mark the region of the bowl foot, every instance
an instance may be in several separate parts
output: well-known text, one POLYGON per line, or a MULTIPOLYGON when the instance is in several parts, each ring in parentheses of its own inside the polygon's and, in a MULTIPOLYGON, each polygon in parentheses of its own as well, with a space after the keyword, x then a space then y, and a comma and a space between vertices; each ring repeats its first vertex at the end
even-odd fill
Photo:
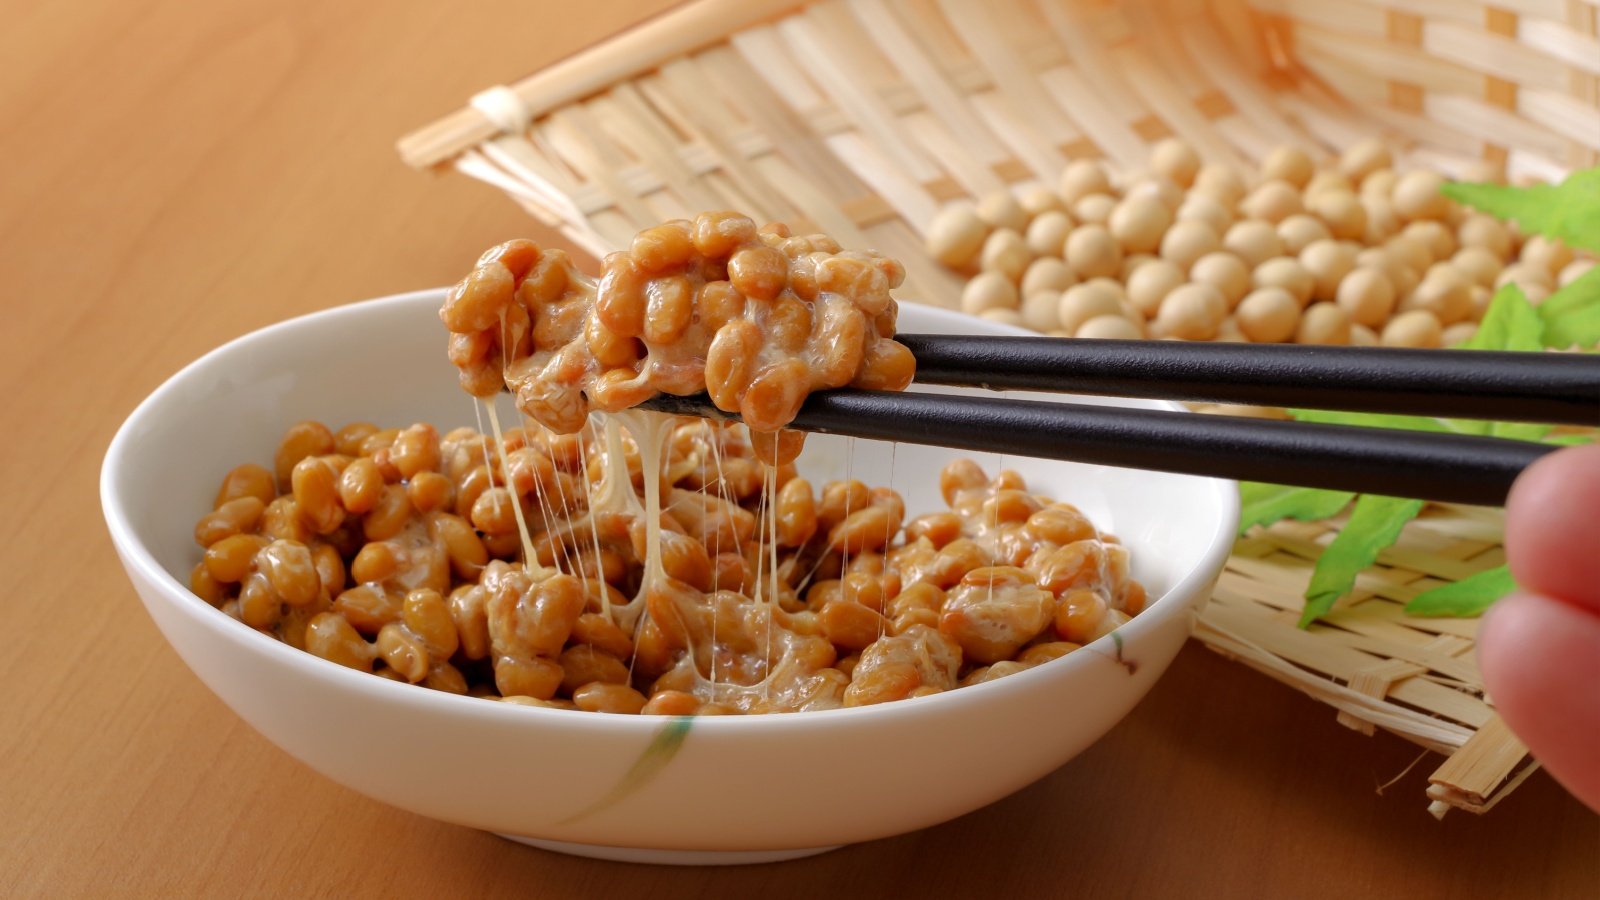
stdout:
POLYGON ((605 860, 643 864, 701 866, 741 865, 786 861, 820 854, 836 849, 840 845, 798 849, 743 851, 706 851, 616 847, 536 839, 511 834, 497 833, 501 838, 554 852, 605 860))

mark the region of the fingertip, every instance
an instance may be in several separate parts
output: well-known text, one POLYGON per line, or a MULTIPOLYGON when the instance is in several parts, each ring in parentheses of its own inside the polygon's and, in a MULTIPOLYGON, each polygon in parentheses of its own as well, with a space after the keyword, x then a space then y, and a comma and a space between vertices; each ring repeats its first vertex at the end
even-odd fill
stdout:
POLYGON ((1600 692, 1593 688, 1600 680, 1600 616, 1574 605, 1540 595, 1519 593, 1498 602, 1479 626, 1476 654, 1490 698, 1506 723, 1560 782, 1590 807, 1600 811, 1600 692))
POLYGON ((1600 444, 1570 448, 1544 457, 1528 468, 1516 482, 1507 502, 1506 546, 1508 561, 1518 584, 1527 590, 1586 607, 1593 612, 1600 612, 1600 444))

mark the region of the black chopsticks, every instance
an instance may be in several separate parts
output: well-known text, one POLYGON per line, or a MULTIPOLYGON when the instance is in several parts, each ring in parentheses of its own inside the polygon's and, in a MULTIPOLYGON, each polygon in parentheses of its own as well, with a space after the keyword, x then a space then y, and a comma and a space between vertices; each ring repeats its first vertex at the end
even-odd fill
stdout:
POLYGON ((895 337, 916 355, 918 383, 1290 407, 1600 426, 1600 358, 1573 354, 1227 343, 1067 339, 1032 337, 903 334, 895 337))
MULTIPOLYGON (((1169 411, 944 394, 834 390, 810 395, 790 427, 801 430, 1142 469, 1484 505, 1500 505, 1521 471, 1556 446, 1472 435, 1198 415, 1169 411)), ((1600 426, 1600 357, 1568 354, 1006 337, 897 334, 916 356, 918 383, 1468 418, 1600 426)), ((663 412, 727 419, 704 395, 681 397, 662 395, 643 405, 663 412)))
MULTIPOLYGON (((1558 447, 1487 437, 1198 415, 1180 412, 941 394, 838 390, 817 393, 808 398, 790 427, 798 430, 1160 471, 1373 493, 1479 505, 1501 505, 1517 475, 1536 459, 1558 447)), ((718 411, 704 394, 687 397, 661 395, 641 405, 664 412, 718 419, 737 418, 718 411)))

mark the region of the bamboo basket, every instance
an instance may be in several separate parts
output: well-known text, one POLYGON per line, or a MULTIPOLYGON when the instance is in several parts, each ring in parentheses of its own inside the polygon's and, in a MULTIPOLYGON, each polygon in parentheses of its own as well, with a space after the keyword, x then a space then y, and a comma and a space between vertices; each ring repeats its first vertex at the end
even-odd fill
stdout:
MULTIPOLYGON (((1175 134, 1212 162, 1251 166, 1285 142, 1324 155, 1376 134, 1394 142, 1399 161, 1469 178, 1490 171, 1549 180, 1600 161, 1600 3, 1595 0, 1214 0, 695 0, 513 84, 483 90, 467 106, 400 140, 400 155, 419 169, 447 165, 499 188, 545 224, 596 256, 627 243, 639 228, 706 209, 730 208, 896 256, 908 269, 902 298, 954 307, 962 281, 923 252, 923 229, 943 203, 1004 188, 1051 185, 1070 158, 1100 156, 1119 169, 1141 168, 1152 142, 1175 134)), ((1195 634, 1207 645, 1337 708, 1340 722, 1369 733, 1380 727, 1448 757, 1430 777, 1430 810, 1486 811, 1536 768, 1487 702, 1472 652, 1476 620, 1409 619, 1400 608, 1416 592, 1502 563, 1498 512, 1434 506, 1361 580, 1326 623, 1305 631, 1294 627, 1313 560, 1339 523, 1284 523, 1241 538, 1195 634)))
POLYGON ((1502 512, 1482 508, 1430 506, 1357 582, 1356 590, 1323 620, 1304 631, 1297 626, 1312 565, 1323 547, 1333 538, 1342 519, 1312 523, 1282 522, 1240 538, 1198 622, 1194 635, 1216 651, 1271 676, 1338 710, 1338 722, 1370 735, 1379 727, 1448 757, 1429 778, 1430 811, 1441 816, 1452 807, 1482 813, 1497 803, 1536 768, 1520 742, 1503 726, 1487 698, 1473 652, 1477 619, 1413 618, 1403 613, 1405 603, 1422 591, 1504 563, 1502 512))

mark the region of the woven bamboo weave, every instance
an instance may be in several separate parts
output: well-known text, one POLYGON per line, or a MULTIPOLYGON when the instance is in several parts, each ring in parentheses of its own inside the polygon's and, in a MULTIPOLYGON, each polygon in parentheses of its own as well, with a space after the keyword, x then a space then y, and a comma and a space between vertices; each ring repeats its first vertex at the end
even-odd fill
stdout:
POLYGON ((1457 175, 1504 167, 1510 174, 1552 178, 1600 159, 1600 4, 1586 0, 1506 0, 1493 6, 1461 0, 1220 0, 1126 0, 1119 2, 928 0, 698 0, 516 84, 486 91, 469 106, 403 139, 399 150, 418 167, 446 162, 507 192, 544 222, 596 255, 623 244, 643 226, 708 208, 729 208, 831 234, 847 246, 871 246, 902 259, 909 269, 905 297, 954 306, 960 279, 923 257, 921 232, 941 203, 1007 186, 1053 182, 1069 158, 1097 155, 1122 168, 1143 166, 1151 142, 1177 134, 1214 162, 1255 163, 1281 143, 1329 152, 1379 132, 1408 148, 1407 159, 1457 175))
POLYGON ((1322 620, 1305 631, 1297 627, 1313 562, 1344 520, 1310 523, 1282 522, 1239 539, 1194 634, 1213 649, 1280 680, 1337 709, 1340 722, 1370 735, 1378 727, 1450 757, 1430 778, 1431 810, 1440 815, 1452 806, 1483 813, 1532 771, 1523 746, 1502 726, 1487 698, 1472 650, 1478 622, 1473 619, 1408 617, 1404 605, 1420 592, 1504 563, 1502 512, 1466 507, 1431 506, 1358 580, 1355 591, 1322 620))
MULTIPOLYGON (((450 166, 502 190, 544 223, 596 256, 627 243, 639 228, 706 209, 730 208, 896 256, 908 269, 903 299, 954 307, 962 279, 925 256, 922 231, 941 205, 1001 189, 1053 184, 1069 159, 1095 156, 1122 170, 1143 167, 1151 144, 1170 135, 1185 139, 1209 162, 1254 166, 1278 145, 1293 144, 1323 156, 1375 135, 1392 141, 1402 165, 1425 165, 1458 177, 1556 178, 1600 160, 1600 0, 1079 0, 696 0, 520 81, 483 91, 467 106, 402 139, 399 153, 414 167, 450 166)), ((1367 732, 1380 727, 1450 756, 1431 779, 1432 809, 1488 809, 1532 770, 1484 698, 1471 651, 1475 621, 1406 619, 1398 610, 1415 591, 1499 564, 1499 521, 1484 510, 1433 509, 1360 581, 1358 595, 1310 632, 1292 627, 1315 553, 1337 523, 1279 525, 1241 540, 1197 635, 1209 645, 1336 707, 1343 722, 1367 732)))

